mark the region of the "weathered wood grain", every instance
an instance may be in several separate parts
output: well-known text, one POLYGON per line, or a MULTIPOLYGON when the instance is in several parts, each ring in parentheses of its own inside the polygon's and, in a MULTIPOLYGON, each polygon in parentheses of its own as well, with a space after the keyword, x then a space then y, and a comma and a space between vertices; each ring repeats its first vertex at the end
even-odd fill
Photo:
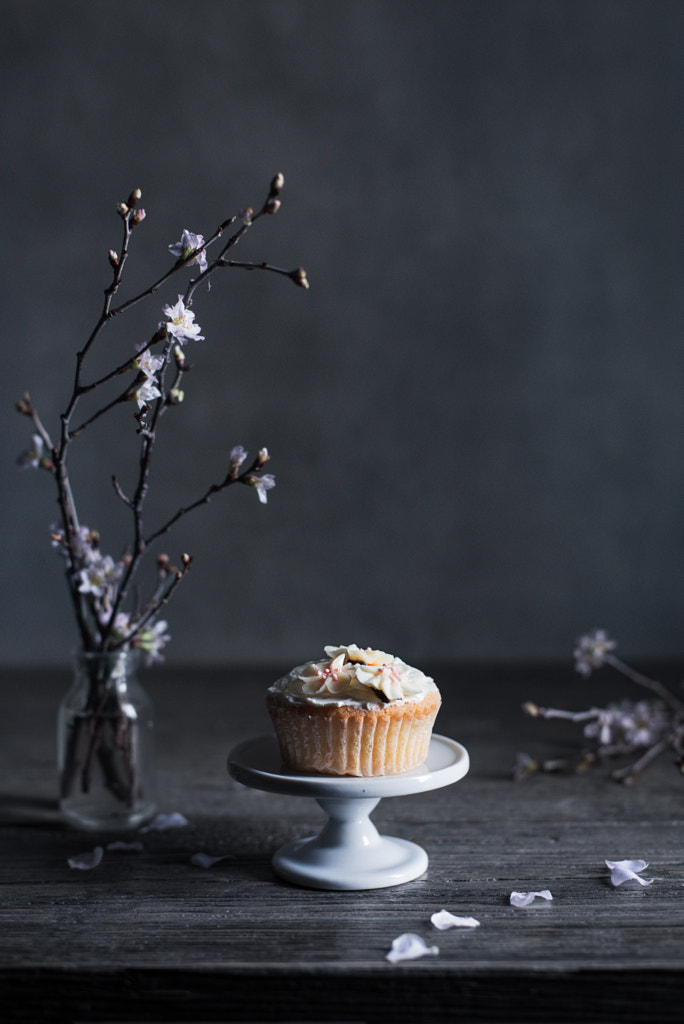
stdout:
POLYGON ((574 706, 624 695, 624 686, 598 681, 588 700, 569 668, 497 668, 436 671, 445 698, 437 729, 466 743, 473 770, 461 783, 428 794, 383 800, 372 817, 381 831, 417 840, 431 857, 427 876, 400 887, 362 892, 324 892, 291 886, 273 877, 269 857, 284 841, 318 831, 324 816, 313 800, 255 792, 230 781, 225 768, 227 752, 239 739, 268 730, 262 695, 271 673, 165 672, 147 681, 157 709, 162 810, 179 810, 192 822, 188 828, 144 835, 141 853, 108 853, 94 872, 69 869, 67 857, 115 837, 74 832, 63 827, 55 810, 54 727, 55 708, 68 682, 63 675, 4 675, 1 686, 4 709, 0 750, 0 1002, 6 1019, 21 1021, 490 1021, 681 1021, 684 991, 684 780, 665 758, 633 788, 618 787, 603 771, 580 777, 535 777, 517 785, 509 779, 516 751, 555 754, 576 733, 523 717, 520 702, 530 698, 574 706), (440 949, 439 955, 394 965, 384 959, 395 935, 413 930, 440 949), (604 861, 631 857, 647 859, 653 885, 612 887, 604 861), (429 915, 443 908, 480 919, 479 929, 437 932, 429 915), (509 906, 510 891, 549 888, 555 900, 520 910, 509 906), (225 858, 206 871, 190 863, 198 850, 225 858))

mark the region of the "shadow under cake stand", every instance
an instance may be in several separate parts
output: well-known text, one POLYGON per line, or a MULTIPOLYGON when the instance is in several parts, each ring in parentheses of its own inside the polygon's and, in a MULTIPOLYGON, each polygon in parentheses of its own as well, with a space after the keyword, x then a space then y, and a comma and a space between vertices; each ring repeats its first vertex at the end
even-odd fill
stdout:
POLYGON ((290 842, 276 852, 272 862, 275 873, 289 882, 320 889, 351 890, 387 887, 411 881, 424 873, 428 865, 428 857, 422 847, 408 840, 379 834, 369 816, 382 798, 411 795, 451 785, 465 776, 469 769, 469 754, 461 744, 447 737, 433 734, 425 763, 414 770, 393 776, 341 777, 292 772, 283 767, 275 736, 263 736, 244 741, 231 751, 228 760, 228 769, 233 778, 246 786, 274 793, 314 798, 329 818, 319 835, 290 842))

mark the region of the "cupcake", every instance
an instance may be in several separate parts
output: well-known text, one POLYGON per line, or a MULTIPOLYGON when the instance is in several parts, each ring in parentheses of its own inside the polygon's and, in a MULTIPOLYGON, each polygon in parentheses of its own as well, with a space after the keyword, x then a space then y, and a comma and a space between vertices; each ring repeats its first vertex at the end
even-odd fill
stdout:
POLYGON ((324 647, 326 658, 296 667, 267 690, 267 702, 284 764, 287 769, 339 776, 378 776, 398 774, 420 766, 427 756, 433 725, 441 703, 440 693, 433 680, 395 656, 379 651, 348 645, 324 647))

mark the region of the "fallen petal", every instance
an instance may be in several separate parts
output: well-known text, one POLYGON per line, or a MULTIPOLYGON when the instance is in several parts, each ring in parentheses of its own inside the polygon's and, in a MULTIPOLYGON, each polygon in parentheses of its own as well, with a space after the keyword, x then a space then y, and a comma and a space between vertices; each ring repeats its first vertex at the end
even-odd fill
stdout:
POLYGON ((512 892, 510 896, 510 903, 515 907, 521 908, 529 906, 537 898, 541 898, 550 902, 553 898, 551 892, 547 890, 531 892, 512 892))
POLYGON ((618 886, 627 881, 633 880, 644 886, 651 885, 654 879, 642 879, 638 873, 644 870, 648 867, 648 863, 640 859, 630 860, 629 859, 615 862, 607 860, 604 862, 611 872, 611 881, 614 886, 618 886))
POLYGON ((125 841, 115 841, 107 844, 106 851, 127 852, 138 852, 144 849, 143 843, 138 841, 127 842, 125 841))
POLYGON ((418 958, 425 955, 437 955, 439 952, 439 948, 435 946, 428 947, 422 937, 413 933, 404 933, 393 940, 391 949, 386 956, 387 960, 394 963, 399 961, 418 958))
POLYGON ((220 861, 226 858, 222 856, 211 856, 203 852, 199 852, 192 855, 191 860, 191 864, 204 868, 208 868, 220 861))
POLYGON ((104 852, 102 846, 98 846, 91 851, 85 852, 68 859, 68 863, 71 868, 81 870, 90 870, 98 866, 102 860, 104 852))
POLYGON ((182 827, 189 825, 189 821, 179 812, 174 812, 170 814, 159 814, 147 825, 139 829, 140 833, 146 833, 152 831, 162 831, 168 829, 182 827))
POLYGON ((438 930, 444 930, 456 927, 474 928, 480 925, 480 922, 475 918, 467 916, 456 916, 444 909, 439 912, 435 913, 431 916, 431 922, 438 930))

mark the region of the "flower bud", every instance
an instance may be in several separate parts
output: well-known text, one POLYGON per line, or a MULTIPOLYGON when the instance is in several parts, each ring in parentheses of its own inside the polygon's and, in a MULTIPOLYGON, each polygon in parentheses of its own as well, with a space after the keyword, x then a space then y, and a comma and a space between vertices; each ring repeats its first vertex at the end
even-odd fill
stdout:
POLYGON ((184 552, 181 557, 183 565, 187 568, 192 562, 192 556, 184 552))
POLYGON ((284 184, 284 178, 283 174, 279 172, 274 177, 271 182, 270 189, 270 197, 276 196, 282 191, 284 184))
POLYGON ((239 212, 238 216, 243 222, 243 224, 247 225, 251 223, 253 212, 251 207, 247 207, 239 212))
POLYGON ((305 289, 309 289, 309 284, 305 270, 301 266, 288 275, 296 285, 305 289))
POLYGON ((279 209, 281 205, 281 201, 279 199, 270 197, 265 204, 264 209, 267 214, 275 214, 279 209))
POLYGON ((127 204, 123 202, 119 202, 117 206, 117 211, 122 218, 125 218, 128 214, 130 212, 127 204))
POLYGON ((29 394, 26 392, 22 398, 16 402, 17 411, 22 415, 31 416, 33 409, 29 394))
POLYGON ((133 211, 130 220, 131 226, 135 226, 141 223, 146 217, 146 213, 144 209, 140 208, 133 211))
POLYGON ((108 254, 109 262, 113 268, 117 268, 119 265, 119 259, 118 255, 115 250, 110 249, 108 254))
POLYGON ((229 474, 230 479, 236 479, 240 468, 246 459, 248 454, 242 445, 238 445, 232 448, 230 455, 229 474))
POLYGON ((127 204, 132 210, 137 204, 141 198, 142 194, 140 189, 136 188, 130 193, 127 204))
POLYGON ((267 448, 263 446, 259 451, 257 455, 257 465, 262 466, 269 460, 270 456, 267 448))

